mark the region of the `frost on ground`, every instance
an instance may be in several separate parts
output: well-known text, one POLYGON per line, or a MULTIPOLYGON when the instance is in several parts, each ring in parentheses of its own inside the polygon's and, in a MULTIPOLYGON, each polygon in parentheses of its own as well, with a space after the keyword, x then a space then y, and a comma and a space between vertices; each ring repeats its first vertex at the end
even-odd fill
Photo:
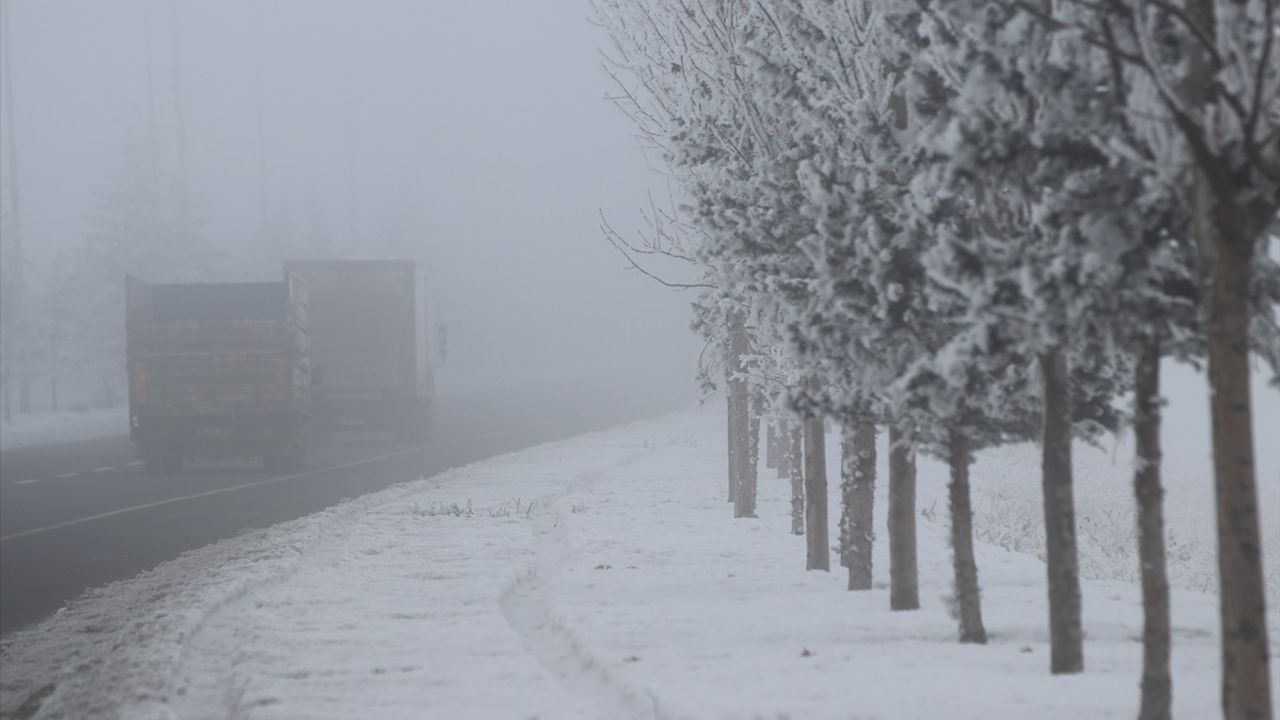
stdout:
MULTIPOLYGON (((875 591, 848 594, 841 573, 805 573, 803 539, 788 534, 788 483, 761 470, 760 519, 734 520, 723 498, 723 417, 698 410, 536 448, 376 493, 306 518, 195 551, 131 580, 95 591, 39 626, 5 641, 0 713, 42 717, 269 718, 929 718, 944 708, 948 718, 1132 718, 1138 700, 1140 607, 1137 587, 1117 580, 1085 582, 1087 673, 1073 677, 1049 677, 1043 566, 1034 556, 983 543, 978 550, 985 616, 993 641, 986 647, 959 646, 947 607, 950 572, 943 502, 945 474, 939 464, 920 464, 922 610, 909 613, 888 612, 885 542, 877 543, 875 591)), ((1213 717, 1219 712, 1216 601, 1210 594, 1174 592, 1174 693, 1176 717, 1213 717)), ((1034 467, 1027 448, 1010 457, 983 458, 974 469, 981 493, 1003 488, 999 467, 1034 467)), ((1109 466, 1117 484, 1127 474, 1122 461, 1109 466)))
POLYGON ((112 408, 76 411, 42 412, 24 415, 15 413, 11 422, 0 422, 0 449, 7 450, 18 448, 81 441, 129 433, 129 423, 127 407, 112 408))

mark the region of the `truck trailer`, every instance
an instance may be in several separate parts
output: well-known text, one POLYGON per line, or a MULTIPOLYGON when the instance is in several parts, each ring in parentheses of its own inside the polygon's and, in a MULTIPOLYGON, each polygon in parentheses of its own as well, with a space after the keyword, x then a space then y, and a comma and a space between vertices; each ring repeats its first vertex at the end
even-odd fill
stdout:
POLYGON ((308 304, 305 280, 286 274, 284 281, 205 284, 151 284, 127 277, 126 330, 131 436, 149 474, 180 472, 185 462, 197 459, 260 458, 267 470, 298 469, 303 463, 302 437, 309 412, 311 382, 308 352, 308 304))
POLYGON ((323 439, 340 430, 391 432, 397 439, 408 441, 422 440, 430 427, 434 394, 435 334, 427 277, 412 260, 309 260, 285 262, 286 272, 304 279, 309 291, 310 348, 313 374, 312 433, 323 439))

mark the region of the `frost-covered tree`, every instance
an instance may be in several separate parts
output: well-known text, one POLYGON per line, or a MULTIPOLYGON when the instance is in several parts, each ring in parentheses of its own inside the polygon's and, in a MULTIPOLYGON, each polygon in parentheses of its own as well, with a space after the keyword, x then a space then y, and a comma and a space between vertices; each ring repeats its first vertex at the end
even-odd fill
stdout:
MULTIPOLYGON (((763 105, 772 114, 791 117, 799 158, 792 171, 801 188, 800 208, 809 228, 797 244, 812 268, 811 292, 791 305, 792 324, 802 356, 833 370, 817 395, 806 398, 839 417, 845 429, 844 493, 847 499, 841 529, 842 547, 849 559, 851 588, 870 587, 871 498, 874 479, 874 422, 890 425, 890 503, 891 607, 910 610, 918 605, 915 553, 914 450, 916 439, 899 398, 887 392, 897 378, 953 328, 925 306, 927 277, 919 259, 927 237, 908 226, 910 179, 920 170, 912 139, 934 121, 928 106, 909 107, 902 57, 879 29, 884 17, 868 3, 792 2, 761 10, 764 29, 755 58, 763 105)), ((965 639, 983 639, 981 627, 961 632, 965 639)), ((956 544, 962 555, 972 542, 956 544)))
MULTIPOLYGON (((921 259, 940 304, 953 295, 960 329, 946 339, 944 357, 963 368, 959 373, 942 367, 935 377, 955 383, 962 396, 972 385, 965 368, 978 368, 989 377, 991 368, 1023 365, 1032 359, 1038 367, 1051 639, 1051 670, 1077 673, 1084 665, 1072 486, 1071 443, 1080 419, 1107 419, 1106 404, 1115 390, 1116 368, 1108 362, 1106 335, 1092 326, 1107 315, 1081 299, 1081 289, 1114 285, 1112 268, 1078 251, 1093 240, 1077 226, 1060 227, 1049 215, 1065 177, 1074 179, 1078 164, 1096 168, 1092 157, 1081 154, 1056 119, 1043 112, 1045 88, 1023 88, 1014 73, 988 61, 973 38, 985 29, 970 16, 937 17, 931 11, 904 6, 891 16, 896 35, 926 56, 928 63, 915 62, 906 76, 912 103, 935 110, 933 131, 919 148, 931 157, 910 198, 935 234, 921 259), (1019 155, 1017 149, 1046 136, 1061 152, 1039 156, 1019 155), (1086 359, 1096 366, 1072 372, 1072 359, 1086 359), (1074 403, 1072 389, 1084 393, 1074 403), (1088 354, 1070 350, 1089 346, 1088 354)), ((1049 46, 1033 33, 992 25, 989 31, 1010 45, 1009 56, 1024 66, 1037 66, 1049 55, 1049 46)))
MULTIPOLYGON (((1013 1, 992 3, 962 2, 941 5, 966 33, 956 47, 968 48, 967 106, 959 110, 970 130, 951 137, 951 146, 989 177, 993 163, 1016 169, 1001 176, 1022 196, 1029 220, 1051 221, 1061 246, 1049 256, 1055 263, 1035 281, 1039 287, 1060 287, 1051 308, 1077 307, 1074 326, 1107 318, 1140 318, 1111 279, 1131 270, 1118 261, 1153 235, 1147 209, 1170 201, 1190 206, 1190 231, 1207 343, 1218 496, 1224 651, 1224 708, 1229 717, 1262 717, 1270 714, 1261 565, 1251 447, 1248 356, 1255 250, 1274 220, 1280 200, 1280 145, 1277 141, 1277 90, 1280 74, 1274 50, 1278 14, 1273 2, 1079 3, 1049 6, 1013 1), (1125 132, 1125 126, 1165 125, 1170 133, 1125 132), (1148 166, 1135 191, 1126 163, 1148 166), (1109 198, 1130 200, 1129 207, 1115 208, 1109 198), (1003 98, 1004 115, 991 111, 1003 98)), ((1151 367, 1157 354, 1148 348, 1140 365, 1151 367)), ((1148 377, 1143 393, 1154 392, 1148 377)))
MULTIPOLYGON (((1112 90, 1125 99, 1127 109, 1135 115, 1165 117, 1171 121, 1181 142, 1156 156, 1173 165, 1171 178, 1190 178, 1181 197, 1191 198, 1191 234, 1196 246, 1202 286, 1201 303, 1206 336, 1217 497, 1221 619, 1223 642, 1223 708, 1227 718, 1270 718, 1272 713, 1265 603, 1250 404, 1249 348, 1251 284, 1255 259, 1280 211, 1280 63, 1276 46, 1280 25, 1280 7, 1268 0, 1246 0, 1230 3, 1192 0, 1184 4, 1109 3, 1065 19, 1078 41, 1100 47, 1110 61, 1129 72, 1114 72, 1112 90), (1184 161, 1190 173, 1176 172, 1184 161), (1097 43, 1096 28, 1107 32, 1097 43)), ((1055 29, 1054 18, 1037 18, 1055 29)))
POLYGON ((758 329, 749 327, 748 308, 743 302, 709 282, 706 271, 701 270, 702 280, 697 282, 677 282, 666 279, 643 264, 645 257, 660 257, 691 265, 697 264, 688 236, 695 234, 679 216, 675 208, 670 211, 659 210, 650 197, 650 210, 643 214, 646 225, 638 241, 628 240, 602 218, 601 229, 604 236, 630 263, 631 268, 667 287, 678 290, 700 290, 692 305, 694 316, 691 328, 705 339, 707 348, 699 359, 697 376, 705 394, 710 394, 723 384, 727 405, 727 500, 734 504, 735 517, 755 517, 759 424, 769 386, 770 356, 761 354, 757 348, 768 346, 756 336, 758 329))
MULTIPOLYGON (((635 3, 597 2, 597 16, 615 38, 615 54, 611 65, 628 79, 615 75, 623 91, 620 103, 645 135, 650 138, 681 183, 690 222, 699 227, 700 241, 694 253, 705 269, 707 282, 718 289, 726 303, 743 311, 742 323, 757 326, 774 324, 773 291, 782 277, 768 272, 754 275, 772 286, 769 292, 741 280, 751 274, 742 269, 773 254, 773 239, 787 235, 784 221, 789 215, 768 216, 768 205, 759 196, 770 192, 751 181, 759 176, 757 164, 771 162, 777 155, 769 122, 751 102, 752 87, 742 68, 742 48, 750 28, 746 5, 735 0, 684 7, 662 2, 635 3), (744 254, 725 251, 746 246, 754 249, 744 254)), ((808 531, 811 566, 826 550, 826 539, 818 521, 808 531)), ((806 492, 812 518, 825 518, 825 492, 806 492)), ((754 495, 752 483, 740 502, 748 504, 754 495)), ((738 516, 754 514, 754 508, 734 508, 738 516)), ((812 485, 823 480, 810 472, 805 479, 812 485)))

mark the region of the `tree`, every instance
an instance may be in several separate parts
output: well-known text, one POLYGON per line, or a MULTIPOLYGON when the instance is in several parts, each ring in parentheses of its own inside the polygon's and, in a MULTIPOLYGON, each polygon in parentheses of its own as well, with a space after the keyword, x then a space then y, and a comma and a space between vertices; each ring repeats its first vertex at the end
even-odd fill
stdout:
MULTIPOLYGON (((1073 183, 1099 169, 1098 153, 1080 152, 1088 146, 1051 103, 1054 93, 1073 88, 1063 75, 1037 86, 1020 82, 1025 73, 1049 64, 1054 48, 1040 36, 1019 26, 1004 26, 976 2, 962 9, 905 8, 895 27, 908 46, 926 47, 927 62, 915 65, 918 102, 935 110, 934 131, 919 147, 931 160, 913 196, 925 221, 939 230, 922 259, 936 295, 952 294, 962 299, 958 308, 962 329, 947 339, 945 355, 962 367, 1032 363, 1039 377, 1043 491, 1050 615, 1051 670, 1057 674, 1083 670, 1083 644, 1072 482, 1071 443, 1076 431, 1096 432, 1096 421, 1080 427, 1078 421, 1107 420, 1106 402, 1115 394, 1120 357, 1113 353, 1073 353, 1072 348, 1108 349, 1103 302, 1120 282, 1120 273, 1096 254, 1096 249, 1126 228, 1054 223, 1052 213, 1077 188, 1073 183), (951 85, 939 103, 933 76, 951 85), (1085 360, 1094 367, 1076 372, 1072 365, 1085 360), (1034 154, 1023 150, 1041 145, 1051 150, 1034 154)), ((971 380, 963 373, 938 373, 963 391, 971 380)))
MULTIPOLYGON (((1275 141, 1279 118, 1274 112, 1280 71, 1273 59, 1278 9, 1266 1, 1219 4, 1198 0, 1184 4, 1119 2, 1051 9, 1014 0, 980 7, 966 3, 948 4, 947 12, 968 18, 986 52, 984 68, 1002 68, 1006 78, 1031 92, 1063 88, 1065 79, 1077 84, 1066 94, 1073 99, 1106 98, 1099 106, 1121 112, 1130 126, 1166 125, 1171 133, 1060 133, 1077 141, 1054 148, 1046 142, 1035 148, 1040 160, 1070 147, 1075 157, 1117 157, 1146 165, 1147 194, 1170 196, 1189 205, 1210 376, 1219 531, 1224 711, 1228 717, 1270 717, 1270 695, 1252 447, 1248 361, 1254 255, 1280 204, 1280 149, 1275 141), (1047 62, 1031 65, 1019 57, 1002 26, 1040 37, 1040 47, 1054 49, 1047 62)), ((1074 213, 1094 224, 1095 243, 1114 252, 1134 241, 1097 225, 1097 215, 1074 213)), ((1061 102, 1054 113, 1040 115, 1038 131, 1060 118, 1082 119, 1085 113, 1063 113, 1071 104, 1061 102)))
MULTIPOLYGON (((770 293, 743 281, 749 264, 768 262, 776 255, 774 245, 787 228, 772 228, 774 218, 766 218, 749 181, 754 163, 771 161, 776 156, 768 146, 768 124, 745 99, 751 94, 737 63, 747 26, 738 2, 728 1, 707 4, 686 12, 664 2, 629 3, 610 1, 596 4, 596 16, 614 38, 616 54, 608 65, 621 91, 616 101, 636 122, 639 132, 660 151, 679 179, 689 200, 684 212, 699 231, 699 242, 691 253, 706 270, 706 283, 716 289, 714 302, 725 303, 730 397, 759 397, 759 387, 750 390, 737 360, 743 356, 738 326, 772 326, 774 308, 770 293), (736 250, 749 245, 759 250, 744 256, 736 250), (735 133, 734 126, 749 128, 747 134, 735 133)), ((736 517, 754 516, 755 474, 748 457, 734 448, 731 462, 740 469, 730 477, 736 517)), ((732 437, 745 437, 748 449, 759 443, 751 431, 753 412, 743 410, 735 398, 730 409, 737 419, 732 437)), ((707 318, 699 318, 699 326, 709 328, 716 325, 707 318)))

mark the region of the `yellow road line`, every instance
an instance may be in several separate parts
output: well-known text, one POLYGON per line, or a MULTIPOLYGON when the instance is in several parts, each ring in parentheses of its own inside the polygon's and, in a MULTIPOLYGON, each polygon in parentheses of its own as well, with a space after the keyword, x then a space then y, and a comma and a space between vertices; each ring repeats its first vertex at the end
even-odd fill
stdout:
POLYGON ((519 429, 462 438, 440 443, 428 443, 369 458, 295 474, 275 477, 141 504, 109 511, 28 530, 0 536, 0 542, 43 533, 88 522, 152 508, 247 489, 339 470, 347 469, 404 455, 431 448, 514 435, 534 427, 542 427, 570 422, 562 421, 527 426, 519 429))

